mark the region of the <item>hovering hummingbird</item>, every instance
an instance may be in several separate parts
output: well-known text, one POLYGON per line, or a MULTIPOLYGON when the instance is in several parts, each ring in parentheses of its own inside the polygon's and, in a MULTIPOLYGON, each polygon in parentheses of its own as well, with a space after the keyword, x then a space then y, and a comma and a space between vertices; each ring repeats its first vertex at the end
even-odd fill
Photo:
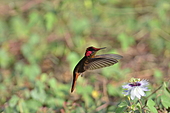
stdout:
POLYGON ((100 48, 96 48, 91 46, 86 49, 85 55, 78 63, 74 69, 73 74, 73 78, 71 92, 73 92, 75 87, 77 78, 81 75, 86 71, 88 70, 92 70, 106 67, 113 65, 118 62, 118 59, 124 58, 120 55, 116 54, 109 54, 95 55, 97 51, 102 50, 100 49, 104 49, 107 47, 100 48))

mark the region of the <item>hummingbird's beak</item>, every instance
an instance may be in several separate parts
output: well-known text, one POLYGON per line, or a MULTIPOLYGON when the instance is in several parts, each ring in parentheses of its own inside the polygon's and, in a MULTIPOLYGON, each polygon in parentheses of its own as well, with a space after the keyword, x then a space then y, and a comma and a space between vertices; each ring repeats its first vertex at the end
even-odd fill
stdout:
POLYGON ((96 51, 107 48, 105 47, 101 47, 103 48, 96 48, 96 51))
POLYGON ((107 47, 102 47, 104 48, 99 48, 101 51, 101 49, 105 49, 107 47))

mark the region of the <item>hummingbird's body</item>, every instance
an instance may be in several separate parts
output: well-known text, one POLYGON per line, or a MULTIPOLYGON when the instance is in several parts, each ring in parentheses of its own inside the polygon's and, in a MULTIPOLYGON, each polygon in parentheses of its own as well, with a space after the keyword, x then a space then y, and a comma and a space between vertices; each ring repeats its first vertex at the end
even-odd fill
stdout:
POLYGON ((106 49, 104 48, 100 48, 88 47, 86 50, 85 55, 78 63, 74 69, 73 74, 73 80, 72 85, 71 92, 73 92, 76 84, 76 81, 79 75, 83 74, 83 72, 85 72, 87 70, 92 70, 101 68, 110 66, 118 62, 117 59, 121 59, 122 57, 122 56, 115 54, 110 54, 96 55, 95 57, 96 52, 101 49, 106 49))

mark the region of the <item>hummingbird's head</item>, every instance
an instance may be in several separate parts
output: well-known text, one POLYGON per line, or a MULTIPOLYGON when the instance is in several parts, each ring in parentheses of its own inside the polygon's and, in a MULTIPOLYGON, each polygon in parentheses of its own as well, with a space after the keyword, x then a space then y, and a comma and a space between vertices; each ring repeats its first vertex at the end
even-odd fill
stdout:
POLYGON ((105 47, 101 48, 97 48, 90 46, 92 47, 89 47, 86 49, 85 56, 90 57, 94 55, 95 55, 95 53, 99 50, 107 48, 105 47))

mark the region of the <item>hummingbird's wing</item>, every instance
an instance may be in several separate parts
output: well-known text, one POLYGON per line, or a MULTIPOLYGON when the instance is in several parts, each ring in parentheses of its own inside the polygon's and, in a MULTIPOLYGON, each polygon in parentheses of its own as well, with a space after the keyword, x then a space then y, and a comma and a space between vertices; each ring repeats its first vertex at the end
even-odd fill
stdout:
POLYGON ((97 55, 93 58, 91 58, 88 60, 88 64, 86 64, 85 69, 86 70, 91 70, 107 67, 113 65, 118 62, 118 59, 124 58, 122 56, 115 54, 104 54, 102 55, 97 55))
POLYGON ((103 54, 101 55, 96 55, 95 58, 110 58, 117 59, 118 60, 123 58, 123 56, 116 54, 103 54))

